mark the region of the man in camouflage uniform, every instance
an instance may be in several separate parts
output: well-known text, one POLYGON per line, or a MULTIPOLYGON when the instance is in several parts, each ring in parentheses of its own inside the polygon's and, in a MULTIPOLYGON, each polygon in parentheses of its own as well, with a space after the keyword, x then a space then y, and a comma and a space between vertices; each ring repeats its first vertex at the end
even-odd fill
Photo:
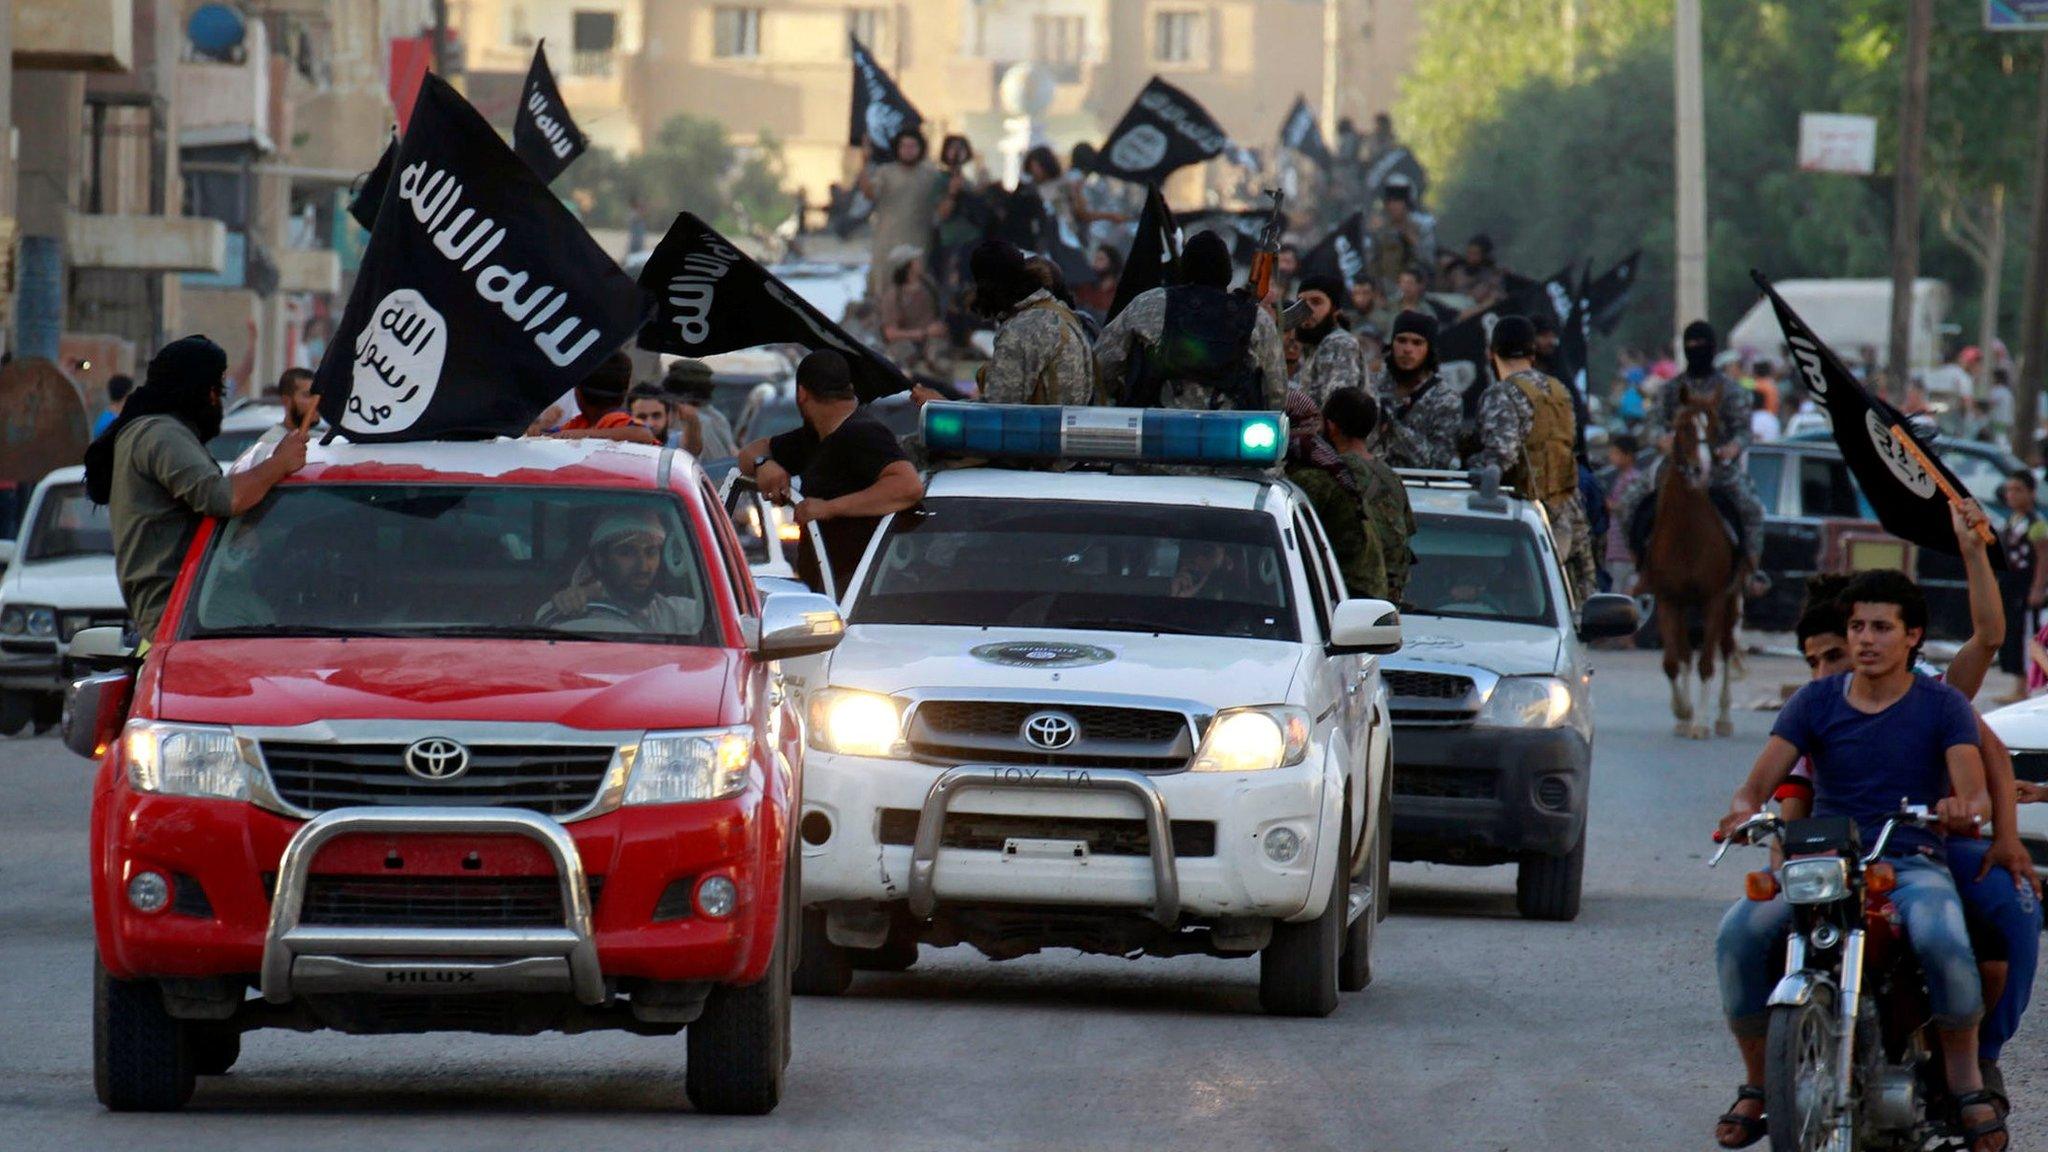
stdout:
POLYGON ((1505 316, 1498 321, 1489 344, 1495 380, 1481 398, 1479 414, 1480 450, 1470 467, 1495 467, 1504 481, 1543 505, 1550 521, 1554 545, 1564 565, 1576 602, 1583 604, 1596 590, 1596 573, 1590 529, 1579 491, 1577 463, 1573 450, 1576 422, 1568 386, 1534 368, 1536 328, 1525 316, 1505 316))
POLYGON ((1304 361, 1296 376, 1295 387, 1320 406, 1338 389, 1363 387, 1364 380, 1364 358, 1358 339, 1348 328, 1341 307, 1347 297, 1340 277, 1317 275, 1304 278, 1296 298, 1308 307, 1308 318, 1293 330, 1303 349, 1304 361))
POLYGON ((1025 254, 1005 241, 986 241, 970 257, 976 311, 998 323, 993 355, 977 374, 983 402, 1011 404, 1084 405, 1094 402, 1095 364, 1089 342, 1078 318, 1031 274, 1025 254))
POLYGON ((1401 273, 1412 268, 1434 269, 1435 263, 1435 243, 1434 234, 1427 221, 1416 214, 1412 188, 1405 182, 1389 182, 1383 193, 1382 222, 1372 233, 1368 267, 1383 295, 1394 296, 1401 273))
POLYGON ((1108 403, 1124 406, 1207 410, 1221 408, 1281 410, 1288 384, 1281 339, 1272 315, 1243 294, 1229 291, 1232 269, 1227 243, 1211 231, 1190 237, 1182 252, 1183 285, 1148 290, 1135 298, 1103 331, 1093 350, 1103 395, 1108 403))
POLYGON ((1411 543, 1418 527, 1403 482, 1385 462, 1376 458, 1368 446, 1380 417, 1378 404, 1361 388, 1344 388, 1333 392, 1323 408, 1324 435, 1356 478, 1368 526, 1379 542, 1386 578, 1383 590, 1353 593, 1376 596, 1401 604, 1408 575, 1415 559, 1411 543))
POLYGON ((1458 435, 1463 418, 1462 398, 1438 375, 1436 347, 1438 323, 1434 315, 1410 309, 1396 316, 1386 358, 1386 367, 1372 383, 1381 417, 1371 445, 1374 455, 1392 468, 1456 470, 1459 466, 1458 435))
MULTIPOLYGON (((1703 320, 1688 324, 1681 338, 1686 370, 1661 388, 1650 416, 1651 426, 1657 429, 1660 457, 1669 458, 1675 423, 1685 405, 1704 405, 1715 412, 1718 427, 1710 447, 1713 455, 1709 486, 1736 507, 1749 574, 1760 572, 1764 511, 1748 480, 1742 457, 1750 441, 1751 394, 1712 365, 1719 344, 1713 327, 1703 320)), ((1642 470, 1620 498, 1621 521, 1613 530, 1630 531, 1643 498, 1653 491, 1662 467, 1642 470)))

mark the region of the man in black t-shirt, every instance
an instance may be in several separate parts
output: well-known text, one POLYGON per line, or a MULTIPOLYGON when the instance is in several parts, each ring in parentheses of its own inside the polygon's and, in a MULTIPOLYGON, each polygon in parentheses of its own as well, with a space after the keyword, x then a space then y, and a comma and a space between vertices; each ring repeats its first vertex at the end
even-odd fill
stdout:
MULTIPOLYGON (((923 497, 923 482, 893 433, 858 404, 847 360, 837 351, 821 350, 807 354, 796 370, 796 401, 805 424, 793 431, 755 441, 741 448, 739 466, 742 474, 753 477, 765 495, 782 503, 790 500, 792 475, 801 482, 801 499, 794 507, 799 524, 818 523, 836 590, 843 594, 882 516, 915 506, 923 497)), ((814 589, 824 589, 812 550, 801 548, 799 574, 814 589)))

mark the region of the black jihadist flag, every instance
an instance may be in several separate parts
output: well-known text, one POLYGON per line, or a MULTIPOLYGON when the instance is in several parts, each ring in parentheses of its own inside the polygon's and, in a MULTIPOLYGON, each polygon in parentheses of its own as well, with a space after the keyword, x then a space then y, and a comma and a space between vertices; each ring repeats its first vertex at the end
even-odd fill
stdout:
POLYGON ((1280 144, 1327 168, 1332 160, 1315 116, 1304 97, 1298 96, 1282 125, 1280 133, 1280 144))
POLYGON ((1184 92, 1154 76, 1108 136, 1099 153, 1095 172, 1141 184, 1157 184, 1178 169, 1215 158, 1229 146, 1228 135, 1202 106, 1184 92))
POLYGON ((1589 319, 1593 330, 1604 337, 1614 334, 1633 297, 1642 250, 1638 248, 1592 282, 1589 292, 1589 319))
POLYGON ((367 231, 373 229, 379 205, 382 201, 398 151, 398 141, 395 134, 374 166, 363 178, 348 206, 348 213, 367 231))
POLYGON ((401 143, 353 291, 315 376, 321 415, 339 434, 357 442, 519 435, 553 401, 581 381, 641 325, 647 310, 639 290, 473 107, 441 79, 428 74, 401 143))
MULTIPOLYGON (((1958 555, 1947 499, 1937 481, 1895 438, 1893 428, 1903 429, 1954 492, 1966 491, 1930 445, 1914 434, 1905 417, 1880 397, 1866 390, 1834 352, 1819 339, 1758 271, 1750 275, 1771 303, 1804 386, 1827 408, 1834 438, 1865 499, 1886 531, 1920 547, 1950 555, 1958 555)), ((1989 548, 1989 558, 1996 569, 2005 567, 2001 549, 1989 548)))
POLYGON ((911 383, 893 364, 851 336, 699 218, 687 212, 680 214, 645 263, 639 282, 656 303, 656 311, 639 333, 640 348, 693 357, 787 342, 815 350, 833 348, 848 357, 856 390, 862 402, 909 389, 911 383))
POLYGON ((1125 261, 1113 301, 1107 313, 1107 319, 1112 320, 1134 299, 1144 291, 1179 283, 1179 231, 1173 214, 1158 186, 1149 186, 1135 236, 1125 261))
POLYGON ((514 151, 538 174, 543 183, 550 183, 587 149, 588 143, 570 116, 545 57, 544 41, 538 45, 521 93, 512 133, 514 151))
POLYGON ((893 155, 893 142, 900 133, 920 130, 923 119, 892 78, 880 66, 858 38, 849 34, 852 59, 852 94, 849 145, 867 145, 871 157, 886 159, 893 155))
MULTIPOLYGON (((1354 284, 1365 271, 1369 243, 1365 216, 1361 211, 1346 219, 1301 259, 1300 278, 1325 275, 1337 277, 1346 285, 1354 284)), ((1334 302, 1340 308, 1349 308, 1349 301, 1342 300, 1334 302)))

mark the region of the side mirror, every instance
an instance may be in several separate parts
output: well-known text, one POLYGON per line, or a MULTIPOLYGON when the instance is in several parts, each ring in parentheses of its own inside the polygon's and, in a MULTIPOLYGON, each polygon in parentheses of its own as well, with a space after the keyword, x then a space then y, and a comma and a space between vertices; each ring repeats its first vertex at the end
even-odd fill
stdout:
POLYGON ((133 660, 133 647, 126 642, 124 628, 112 626, 99 626, 82 629, 74 634, 67 647, 67 656, 70 661, 99 669, 133 660))
POLYGON ((1399 612, 1391 602, 1378 599, 1349 599, 1338 604, 1332 619, 1329 651, 1333 654, 1359 654, 1388 655, 1399 651, 1402 645, 1402 632, 1399 612))
POLYGON ((75 682, 66 693, 60 730, 65 746, 80 755, 97 761, 122 731, 129 708, 135 683, 134 673, 123 670, 103 673, 75 682))
POLYGON ((1581 640, 1589 641, 1621 637, 1633 635, 1640 625, 1640 613, 1634 600, 1628 596, 1611 593, 1591 595, 1580 610, 1577 634, 1581 640))
POLYGON ((845 623, 835 603, 827 597, 807 592, 770 593, 763 601, 759 620, 754 623, 750 645, 755 655, 765 660, 789 659, 824 652, 836 647, 843 636, 845 623))

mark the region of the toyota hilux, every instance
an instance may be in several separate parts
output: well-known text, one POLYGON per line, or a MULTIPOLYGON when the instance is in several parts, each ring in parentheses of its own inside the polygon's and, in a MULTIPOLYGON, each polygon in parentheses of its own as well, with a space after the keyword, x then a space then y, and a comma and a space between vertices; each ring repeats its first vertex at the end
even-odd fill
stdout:
POLYGON ((906 968, 922 944, 971 946, 1000 960, 1059 946, 1103 954, 1259 956, 1261 1005, 1274 1014, 1323 1015, 1370 980, 1375 927, 1384 916, 1389 826, 1388 719, 1376 658, 1400 646, 1400 617, 1387 601, 1348 598, 1320 523, 1300 491, 1267 470, 1286 442, 1281 415, 930 403, 923 412, 927 451, 1013 465, 943 469, 932 474, 922 506, 886 520, 841 599, 849 623, 843 645, 802 668, 809 746, 800 830, 805 911, 800 993, 843 991, 854 967, 906 968), (1160 464, 1191 474, 1131 474, 1160 464), (1014 467, 1051 460, 1066 471, 1014 467))
POLYGON ((91 826, 96 963, 93 1066, 99 1099, 113 1110, 172 1110, 238 1057, 242 1032, 260 1028, 388 1033, 458 1030, 508 1034, 603 1029, 687 1037, 686 1096, 700 1111, 758 1113, 776 1106, 787 1059, 801 728, 780 687, 778 661, 829 649, 843 628, 835 606, 809 593, 759 597, 715 492, 687 453, 596 441, 524 441, 316 447, 306 466, 245 516, 205 522, 193 540, 161 626, 139 667, 83 680, 73 693, 65 738, 99 760, 91 826))

